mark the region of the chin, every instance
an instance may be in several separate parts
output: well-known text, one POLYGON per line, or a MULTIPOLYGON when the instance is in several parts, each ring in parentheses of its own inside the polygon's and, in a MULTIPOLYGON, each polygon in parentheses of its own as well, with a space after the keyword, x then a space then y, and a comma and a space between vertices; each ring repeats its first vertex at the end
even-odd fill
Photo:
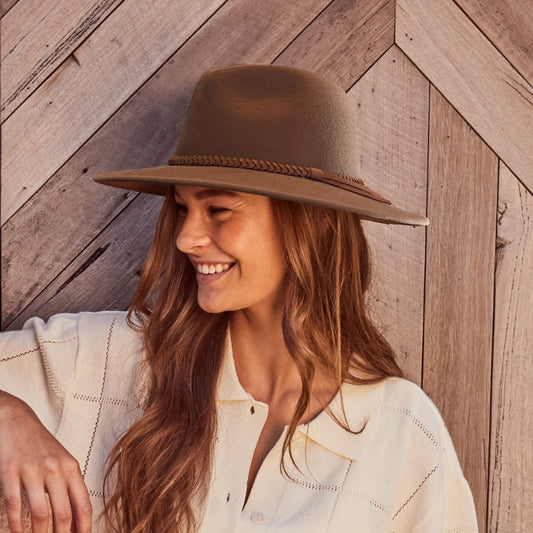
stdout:
POLYGON ((199 300, 198 299, 198 304, 201 309, 206 312, 212 314, 216 314, 221 313, 228 310, 223 306, 221 305, 217 305, 216 303, 211 303, 199 300))

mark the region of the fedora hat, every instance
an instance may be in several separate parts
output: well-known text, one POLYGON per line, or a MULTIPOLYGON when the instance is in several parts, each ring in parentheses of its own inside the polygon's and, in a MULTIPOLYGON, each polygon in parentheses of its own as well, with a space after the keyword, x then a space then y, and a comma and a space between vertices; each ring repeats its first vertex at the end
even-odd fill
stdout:
POLYGON ((190 185, 234 190, 355 212, 366 218, 388 223, 427 225, 426 217, 397 207, 365 184, 359 172, 353 104, 341 88, 311 72, 291 67, 267 65, 235 65, 211 69, 203 74, 194 90, 178 141, 176 152, 170 159, 168 165, 100 174, 94 177, 97 182, 117 187, 155 194, 166 194, 169 185, 190 185))

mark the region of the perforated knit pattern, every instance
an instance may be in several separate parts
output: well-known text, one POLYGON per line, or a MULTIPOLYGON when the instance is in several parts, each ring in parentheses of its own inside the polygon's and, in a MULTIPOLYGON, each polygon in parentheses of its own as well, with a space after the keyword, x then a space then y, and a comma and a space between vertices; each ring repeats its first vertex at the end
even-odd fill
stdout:
MULTIPOLYGON (((312 482, 308 480, 292 478, 290 482, 302 487, 313 490, 318 490, 335 492, 349 495, 355 497, 364 501, 388 515, 390 516, 391 514, 390 510, 382 503, 373 498, 364 492, 356 489, 351 489, 344 486, 344 484, 336 484, 332 483, 328 484, 323 484, 316 482, 312 482)), ((351 467, 351 463, 346 473, 345 480, 351 467)))
POLYGON ((84 477, 85 477, 93 449, 96 435, 101 415, 103 405, 102 400, 104 392, 104 388, 106 383, 108 363, 109 359, 110 349, 111 340, 113 331, 116 321, 114 318, 109 327, 106 346, 105 362, 104 371, 101 384, 100 393, 99 399, 100 399, 96 422, 93 429, 91 440, 89 448, 84 465, 82 472, 84 477))
POLYGON ((37 347, 32 349, 21 352, 13 355, 7 356, 3 358, 0 358, 0 363, 9 361, 20 358, 33 353, 38 353, 39 349, 37 347))
POLYGON ((413 414, 409 409, 400 407, 387 405, 383 405, 382 410, 396 413, 401 414, 405 416, 410 419, 413 424, 424 434, 433 445, 437 450, 439 446, 438 441, 431 431, 416 417, 413 414))
POLYGON ((435 473, 439 466, 440 465, 436 465, 431 471, 427 473, 427 474, 417 487, 412 493, 409 497, 398 509, 393 516, 393 521, 401 512, 411 501, 420 490, 429 478, 435 473))

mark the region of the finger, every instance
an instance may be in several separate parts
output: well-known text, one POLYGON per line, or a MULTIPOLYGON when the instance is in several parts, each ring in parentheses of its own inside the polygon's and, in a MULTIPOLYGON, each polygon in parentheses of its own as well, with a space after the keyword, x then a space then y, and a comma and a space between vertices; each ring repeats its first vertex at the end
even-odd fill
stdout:
POLYGON ((20 481, 16 478, 4 478, 2 484, 3 494, 5 501, 7 518, 9 529, 11 533, 23 533, 22 512, 21 490, 20 481))
POLYGON ((23 482, 29 504, 31 519, 33 533, 48 533, 48 525, 52 518, 47 497, 46 497, 43 483, 40 480, 31 478, 32 479, 24 479, 23 482))
POLYGON ((54 479, 48 479, 46 488, 49 495, 53 519, 53 529, 54 533, 68 533, 71 531, 72 517, 73 516, 72 511, 71 504, 64 480, 61 476, 54 476, 54 479))
POLYGON ((78 476, 73 476, 69 485, 69 494, 74 514, 73 525, 76 533, 91 533, 92 529, 92 506, 86 486, 80 472, 78 476))

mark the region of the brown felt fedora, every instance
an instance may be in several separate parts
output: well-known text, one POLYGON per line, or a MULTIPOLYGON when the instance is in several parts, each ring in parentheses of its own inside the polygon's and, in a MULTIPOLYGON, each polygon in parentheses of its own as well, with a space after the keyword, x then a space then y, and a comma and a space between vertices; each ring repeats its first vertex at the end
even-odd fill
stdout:
POLYGON ((267 65, 235 65, 211 69, 203 74, 194 91, 178 142, 176 153, 171 158, 168 165, 100 174, 94 178, 97 182, 122 188, 163 195, 170 185, 177 184, 229 189, 356 212, 364 217, 382 222, 418 225, 427 225, 427 217, 399 208, 365 185, 359 173, 353 104, 341 88, 311 72, 291 67, 267 65))

